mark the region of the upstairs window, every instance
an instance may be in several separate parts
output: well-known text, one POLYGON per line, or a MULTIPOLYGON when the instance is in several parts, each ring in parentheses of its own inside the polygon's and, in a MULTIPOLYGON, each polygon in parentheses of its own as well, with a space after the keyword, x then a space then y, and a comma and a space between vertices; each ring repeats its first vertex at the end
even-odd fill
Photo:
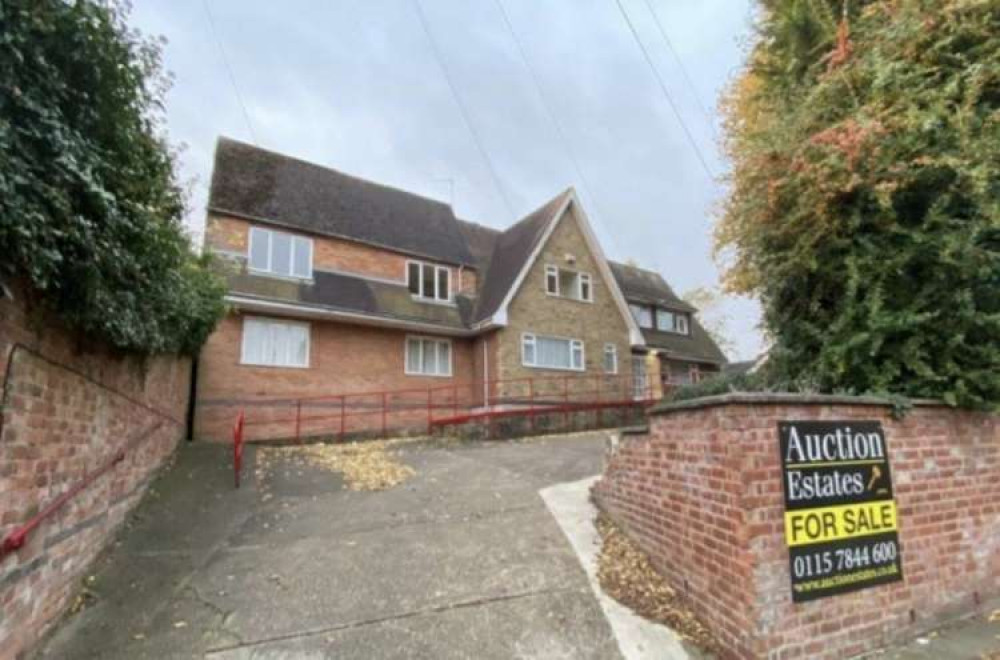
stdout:
POLYGON ((451 302, 450 270, 449 268, 419 261, 407 261, 407 283, 409 290, 414 297, 426 300, 445 302, 451 302))
POLYGON ((657 309, 656 316, 657 329, 661 331, 670 332, 681 334, 688 334, 689 330, 689 324, 687 315, 682 313, 676 313, 661 309, 657 309))
POLYGON ((591 274, 563 269, 551 264, 545 266, 545 289, 547 294, 587 302, 593 302, 593 287, 591 274))
POLYGON ((522 362, 523 366, 553 369, 581 371, 585 370, 584 353, 584 345, 582 340, 540 336, 525 332, 522 336, 522 362))
POLYGON ((650 307, 634 304, 630 304, 629 307, 633 317, 640 328, 652 329, 653 325, 652 312, 650 307))
POLYGON ((251 272, 305 279, 312 279, 313 244, 311 239, 287 233, 259 227, 251 227, 249 238, 248 265, 251 272))

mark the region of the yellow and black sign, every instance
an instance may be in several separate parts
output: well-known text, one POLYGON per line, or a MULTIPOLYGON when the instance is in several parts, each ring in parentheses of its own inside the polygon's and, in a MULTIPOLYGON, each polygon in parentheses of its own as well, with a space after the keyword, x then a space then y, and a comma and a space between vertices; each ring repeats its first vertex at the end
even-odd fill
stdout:
POLYGON ((897 528, 898 522, 885 437, 880 423, 875 421, 786 421, 778 423, 785 502, 785 535, 789 551, 793 602, 805 601, 903 579, 897 528))

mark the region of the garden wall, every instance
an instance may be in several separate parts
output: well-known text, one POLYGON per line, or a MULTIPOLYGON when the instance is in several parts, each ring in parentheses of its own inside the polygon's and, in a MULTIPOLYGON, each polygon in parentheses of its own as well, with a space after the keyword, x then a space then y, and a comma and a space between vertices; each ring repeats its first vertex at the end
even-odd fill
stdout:
POLYGON ((795 395, 732 395, 658 406, 652 410, 648 435, 627 436, 610 452, 604 478, 594 487, 595 500, 650 556, 660 571, 688 598, 699 617, 715 631, 728 657, 843 658, 872 650, 925 630, 946 618, 974 611, 985 600, 1000 596, 1000 416, 957 410, 934 404, 917 405, 901 420, 892 419, 890 406, 876 399, 795 395), (793 604, 784 527, 784 502, 777 423, 800 420, 876 420, 883 424, 896 499, 903 581, 793 604))
POLYGON ((123 452, 122 459, 38 526, 21 548, 0 557, 0 658, 14 658, 27 651, 75 598, 87 568, 108 543, 130 510, 137 504, 157 469, 170 457, 184 434, 189 388, 190 360, 176 357, 159 357, 142 360, 117 356, 62 330, 58 323, 29 307, 25 290, 0 297, 0 464, 0 540, 5 538, 87 475, 123 452))

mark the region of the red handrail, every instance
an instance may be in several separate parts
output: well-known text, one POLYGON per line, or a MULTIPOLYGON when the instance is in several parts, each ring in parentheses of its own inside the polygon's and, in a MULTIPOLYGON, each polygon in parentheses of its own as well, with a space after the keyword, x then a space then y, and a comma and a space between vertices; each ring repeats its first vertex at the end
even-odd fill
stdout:
POLYGON ((31 533, 65 504, 101 476, 123 461, 128 450, 139 441, 149 437, 162 426, 163 422, 159 421, 133 437, 108 460, 95 470, 87 474, 77 483, 46 506, 25 523, 11 531, 4 539, 0 547, 0 560, 19 549, 26 543, 31 533))
POLYGON ((461 420, 481 419, 489 421, 494 417, 525 414, 534 428, 536 415, 559 411, 568 426, 571 412, 587 410, 597 411, 595 419, 600 426, 604 420, 604 411, 613 408, 638 406, 649 403, 651 389, 635 381, 627 374, 547 375, 509 379, 476 380, 432 386, 304 396, 295 393, 285 397, 252 398, 228 401, 225 405, 238 406, 241 417, 241 443, 249 428, 260 428, 255 434, 262 438, 293 438, 300 443, 305 435, 337 435, 342 441, 348 432, 364 432, 388 435, 390 429, 425 426, 429 433, 435 428, 461 420), (524 408, 520 413, 491 414, 510 407, 524 408), (244 414, 245 406, 252 406, 252 414, 244 414))

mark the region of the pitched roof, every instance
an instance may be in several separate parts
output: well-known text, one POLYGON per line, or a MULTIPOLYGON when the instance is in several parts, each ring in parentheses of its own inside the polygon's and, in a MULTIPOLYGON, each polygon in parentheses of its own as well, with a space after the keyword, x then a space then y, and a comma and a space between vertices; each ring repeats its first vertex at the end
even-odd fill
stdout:
POLYGON ((544 204, 511 227, 495 236, 493 250, 482 278, 475 311, 473 317, 474 322, 482 321, 494 314, 503 302, 525 264, 556 213, 564 203, 571 190, 566 190, 544 204))
POLYGON ((498 230, 458 218, 459 227, 464 237, 475 267, 481 272, 485 271, 494 249, 497 239, 502 233, 498 230))
POLYGON ((213 211, 232 214, 317 233, 345 238, 454 264, 472 264, 472 258, 450 205, 410 193, 350 176, 338 171, 222 137, 217 142, 208 207, 213 211))
POLYGON ((660 306, 681 311, 696 312, 697 309, 677 296, 661 275, 657 272, 617 262, 609 261, 609 265, 624 295, 629 302, 641 302, 660 306))
POLYGON ((715 364, 726 364, 728 360, 723 352, 694 315, 691 315, 689 326, 689 334, 685 335, 645 328, 641 330, 646 343, 647 347, 661 350, 666 352, 668 357, 680 359, 686 359, 697 362, 709 362, 715 364))

